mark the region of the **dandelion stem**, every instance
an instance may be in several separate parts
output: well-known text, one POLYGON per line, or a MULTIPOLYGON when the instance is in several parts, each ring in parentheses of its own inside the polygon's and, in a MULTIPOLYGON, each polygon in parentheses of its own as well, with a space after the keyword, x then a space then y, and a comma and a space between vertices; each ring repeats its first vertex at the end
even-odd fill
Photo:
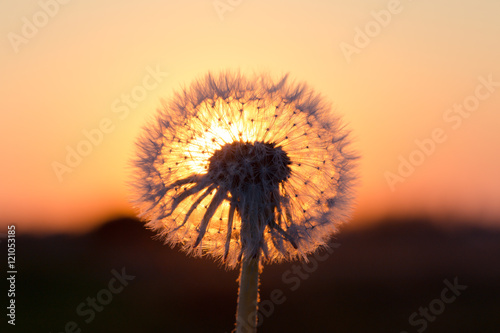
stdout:
POLYGON ((255 333, 257 330, 257 311, 259 298, 258 294, 259 282, 259 262, 260 258, 258 256, 249 258, 244 257, 242 261, 239 280, 239 288, 236 325, 236 333, 255 333))

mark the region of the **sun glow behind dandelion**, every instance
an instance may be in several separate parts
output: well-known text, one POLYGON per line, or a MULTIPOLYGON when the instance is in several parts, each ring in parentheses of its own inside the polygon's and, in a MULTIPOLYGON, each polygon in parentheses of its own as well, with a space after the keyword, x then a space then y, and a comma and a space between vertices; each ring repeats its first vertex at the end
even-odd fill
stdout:
POLYGON ((154 123, 146 128, 145 135, 139 141, 139 157, 133 162, 138 170, 133 186, 137 189, 135 200, 144 218, 150 219, 148 225, 170 244, 180 243, 187 252, 196 255, 208 254, 223 260, 228 267, 235 267, 245 251, 248 256, 263 254, 264 260, 273 261, 303 257, 325 243, 338 226, 348 215, 351 197, 351 188, 354 177, 352 172, 354 156, 347 147, 347 133, 322 99, 303 84, 289 84, 286 76, 276 82, 266 75, 248 79, 238 74, 223 74, 215 76, 209 74, 165 104, 154 123), (252 223, 242 224, 242 215, 252 223))

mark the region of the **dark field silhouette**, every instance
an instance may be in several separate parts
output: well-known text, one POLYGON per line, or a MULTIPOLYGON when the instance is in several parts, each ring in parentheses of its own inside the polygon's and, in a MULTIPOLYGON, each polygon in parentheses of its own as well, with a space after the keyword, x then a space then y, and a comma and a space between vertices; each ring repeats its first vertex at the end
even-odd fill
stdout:
MULTIPOLYGON (((333 251, 322 251, 308 263, 290 262, 266 266, 261 277, 261 306, 259 332, 331 332, 340 333, 363 332, 451 332, 470 333, 500 332, 500 232, 468 226, 446 229, 436 227, 430 220, 413 218, 409 220, 392 219, 364 229, 342 231, 331 243, 333 251)), ((233 330, 238 270, 227 271, 212 260, 188 257, 177 248, 172 249, 153 239, 154 234, 144 228, 142 223, 132 218, 118 218, 84 236, 59 235, 47 237, 17 235, 16 332, 158 332, 229 332, 233 330)))

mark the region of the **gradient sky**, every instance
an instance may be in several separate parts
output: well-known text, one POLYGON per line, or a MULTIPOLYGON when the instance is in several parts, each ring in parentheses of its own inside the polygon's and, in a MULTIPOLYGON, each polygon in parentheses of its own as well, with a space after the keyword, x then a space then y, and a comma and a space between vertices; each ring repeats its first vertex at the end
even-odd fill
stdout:
POLYGON ((352 130, 356 147, 362 155, 359 172, 361 178, 355 215, 356 222, 390 213, 427 213, 470 217, 479 223, 500 225, 500 82, 500 2, 495 0, 465 1, 382 1, 299 1, 251 0, 230 6, 229 1, 73 1, 55 6, 55 0, 23 0, 0 3, 1 66, 0 173, 0 207, 2 225, 18 222, 21 231, 62 231, 85 230, 101 219, 120 213, 131 213, 126 182, 128 178, 127 162, 134 152, 134 142, 140 129, 160 105, 160 101, 210 70, 237 68, 250 72, 268 71, 277 75, 288 72, 297 80, 305 81, 330 100, 352 130), (53 162, 66 164, 67 147, 74 149, 86 139, 84 132, 100 127, 107 129, 102 139, 72 170, 57 177, 53 162), (138 94, 146 76, 158 70, 157 81, 147 79, 148 90, 140 102, 127 106, 120 99, 135 90, 138 94), (422 163, 390 185, 386 178, 398 175, 402 157, 422 163), (430 152, 423 159, 415 140, 425 141, 430 152), (436 132, 437 143, 433 149, 428 141, 436 132), (463 102, 470 111, 457 111, 463 102), (44 14, 41 4, 45 6, 51 15, 44 14))

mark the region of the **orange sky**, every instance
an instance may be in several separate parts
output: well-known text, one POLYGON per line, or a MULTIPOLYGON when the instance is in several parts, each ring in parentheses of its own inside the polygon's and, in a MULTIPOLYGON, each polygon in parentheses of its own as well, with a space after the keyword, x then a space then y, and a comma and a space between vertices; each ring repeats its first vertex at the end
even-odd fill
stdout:
POLYGON ((237 68, 250 72, 266 70, 276 74, 290 72, 294 78, 305 81, 332 101, 354 133, 356 147, 362 155, 359 172, 361 179, 355 216, 359 218, 394 212, 407 212, 466 215, 481 223, 500 221, 500 155, 498 151, 500 140, 500 26, 498 22, 500 3, 496 0, 459 3, 449 0, 437 3, 430 1, 269 1, 213 1, 71 1, 65 4, 50 0, 0 3, 1 62, 0 179, 1 225, 16 222, 26 231, 58 231, 83 230, 91 226, 88 222, 130 210, 126 183, 128 177, 127 162, 134 152, 133 143, 141 127, 160 105, 160 100, 210 70, 237 68), (87 154, 68 165, 68 150, 79 148, 87 154), (88 147, 86 133, 94 133, 94 142, 88 147), (65 166, 64 172, 55 172, 54 165, 65 166), (102 138, 96 134, 96 127, 102 132, 102 138))

